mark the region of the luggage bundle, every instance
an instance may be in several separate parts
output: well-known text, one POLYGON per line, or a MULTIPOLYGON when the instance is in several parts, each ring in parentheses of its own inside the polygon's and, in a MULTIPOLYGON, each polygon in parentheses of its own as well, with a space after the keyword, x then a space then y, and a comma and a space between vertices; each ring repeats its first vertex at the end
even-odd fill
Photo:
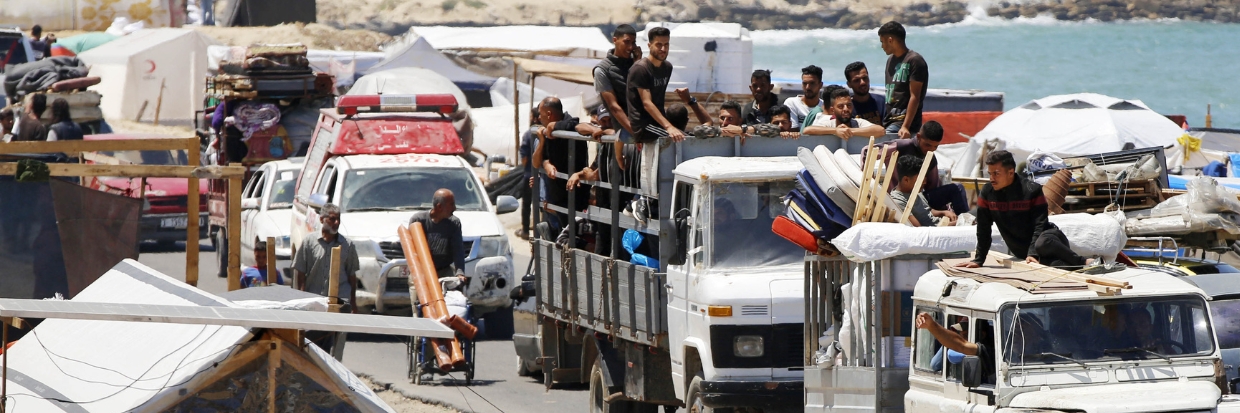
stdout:
POLYGON ((247 47, 232 47, 221 61, 219 73, 207 80, 207 90, 210 95, 218 99, 253 99, 261 97, 282 98, 293 98, 311 94, 330 95, 334 90, 332 76, 322 73, 314 73, 307 58, 307 47, 301 44, 279 44, 273 45, 258 44, 247 47))
POLYGON ((833 153, 823 145, 812 150, 804 147, 798 149, 798 158, 806 168, 796 175, 796 188, 785 197, 785 215, 777 218, 772 225, 772 231, 809 251, 822 255, 835 255, 839 252, 828 242, 853 225, 856 221, 854 216, 857 212, 878 209, 897 210, 881 183, 865 177, 861 167, 855 158, 842 148, 833 153), (875 187, 870 191, 862 191, 865 186, 875 187))

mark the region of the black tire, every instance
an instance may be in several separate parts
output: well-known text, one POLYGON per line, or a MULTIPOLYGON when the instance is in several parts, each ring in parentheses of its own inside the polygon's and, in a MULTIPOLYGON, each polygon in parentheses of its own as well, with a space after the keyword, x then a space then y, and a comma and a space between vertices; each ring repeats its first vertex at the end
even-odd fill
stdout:
POLYGON ((688 413, 714 413, 713 409, 708 408, 702 404, 701 395, 701 381, 703 380, 701 375, 696 375, 692 380, 686 393, 685 402, 685 408, 688 413))
POLYGON ((228 258, 228 242, 225 229, 221 228, 212 236, 212 242, 214 246, 218 268, 217 276, 220 278, 227 278, 228 258))
POLYGON ((511 340, 515 331, 512 305, 500 308, 491 312, 484 316, 485 322, 486 338, 493 340, 511 340))
POLYGON ((533 372, 529 369, 526 361, 521 356, 517 356, 516 358, 518 366, 517 367, 517 375, 520 377, 529 377, 533 376, 533 372))
POLYGON ((657 405, 638 403, 629 400, 606 402, 605 397, 609 395, 605 382, 599 360, 596 360, 591 370, 589 386, 589 413, 620 413, 657 412, 657 405))

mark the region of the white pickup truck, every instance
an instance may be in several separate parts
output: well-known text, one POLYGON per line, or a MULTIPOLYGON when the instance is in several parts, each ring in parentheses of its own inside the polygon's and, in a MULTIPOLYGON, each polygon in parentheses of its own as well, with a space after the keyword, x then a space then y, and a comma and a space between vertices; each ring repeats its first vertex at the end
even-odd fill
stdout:
POLYGON ((314 207, 332 202, 342 208, 340 234, 355 244, 360 260, 358 301, 361 306, 373 304, 378 313, 406 312, 411 305, 408 287, 408 275, 396 229, 407 224, 414 212, 430 209, 433 192, 440 188, 448 188, 454 192, 467 255, 465 273, 473 278, 467 292, 476 317, 510 305, 509 292, 513 285, 512 252, 502 226, 496 215, 515 211, 519 204, 511 197, 500 197, 497 206, 491 204, 481 182, 466 162, 458 156, 426 154, 399 154, 395 155, 352 155, 327 157, 318 174, 311 185, 298 186, 292 214, 291 242, 294 247, 300 246, 303 239, 317 235, 320 230, 319 215, 314 207))
MULTIPOLYGON (((872 411, 921 413, 1050 412, 1114 413, 1240 411, 1240 404, 1226 394, 1222 363, 1206 295, 1199 289, 1165 273, 1137 268, 1111 268, 1098 276, 1128 284, 1131 288, 1100 292, 1096 288, 1070 291, 1027 290, 1010 284, 949 275, 934 266, 943 256, 900 256, 867 263, 852 263, 842 259, 809 256, 806 263, 806 295, 805 412, 845 412, 872 411), (961 337, 986 349, 977 356, 952 356, 927 329, 915 329, 913 319, 927 312, 938 323, 961 333, 961 337)), ((1051 274, 1052 281, 1076 276, 1051 274)))

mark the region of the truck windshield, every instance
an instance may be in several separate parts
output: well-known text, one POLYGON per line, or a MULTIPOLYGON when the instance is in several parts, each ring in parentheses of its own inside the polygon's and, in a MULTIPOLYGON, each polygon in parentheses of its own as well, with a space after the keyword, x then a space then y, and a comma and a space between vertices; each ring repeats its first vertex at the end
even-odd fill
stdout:
POLYGON ((462 211, 484 211, 483 196, 470 170, 458 168, 386 168, 384 169, 365 169, 349 171, 344 180, 344 189, 341 205, 343 211, 369 211, 431 209, 434 192, 442 187, 453 191, 457 210, 462 211))
POLYGON ((270 199, 268 209, 282 209, 291 208, 294 197, 296 179, 294 174, 286 179, 276 180, 271 187, 269 198, 270 199))
POLYGON ((1198 297, 1166 297, 1061 303, 1021 304, 1018 309, 1011 305, 1003 310, 999 345, 1007 362, 1017 365, 1057 364, 1119 359, 1125 360, 1162 359, 1193 355, 1210 355, 1214 348, 1213 333, 1209 324, 1204 301, 1198 297))
POLYGON ((804 255, 804 250, 774 234, 770 229, 775 218, 783 214, 782 196, 791 191, 795 184, 793 180, 760 182, 733 182, 715 183, 711 185, 712 207, 712 219, 711 224, 713 244, 713 267, 734 268, 792 264, 802 262, 804 255))

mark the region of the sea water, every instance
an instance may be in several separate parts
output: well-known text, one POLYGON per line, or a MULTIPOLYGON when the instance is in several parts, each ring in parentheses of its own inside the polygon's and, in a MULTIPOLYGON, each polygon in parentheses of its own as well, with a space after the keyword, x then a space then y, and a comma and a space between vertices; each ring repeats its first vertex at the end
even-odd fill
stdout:
MULTIPOLYGON (((1064 22, 1045 16, 1007 20, 986 16, 982 10, 975 10, 963 22, 908 29, 907 45, 924 56, 929 66, 929 84, 931 88, 978 89, 1005 93, 1006 110, 1037 98, 1058 94, 1093 92, 1125 99, 1139 99, 1158 113, 1186 115, 1190 126, 1203 127, 1208 103, 1212 105, 1213 127, 1240 129, 1240 24, 1201 23, 1170 19, 1106 23, 1094 21, 1064 22)), ((843 83, 845 66, 854 61, 866 62, 873 84, 882 84, 885 59, 876 30, 817 29, 753 31, 754 69, 770 69, 777 78, 800 79, 800 68, 812 64, 824 68, 824 82, 843 83)))

